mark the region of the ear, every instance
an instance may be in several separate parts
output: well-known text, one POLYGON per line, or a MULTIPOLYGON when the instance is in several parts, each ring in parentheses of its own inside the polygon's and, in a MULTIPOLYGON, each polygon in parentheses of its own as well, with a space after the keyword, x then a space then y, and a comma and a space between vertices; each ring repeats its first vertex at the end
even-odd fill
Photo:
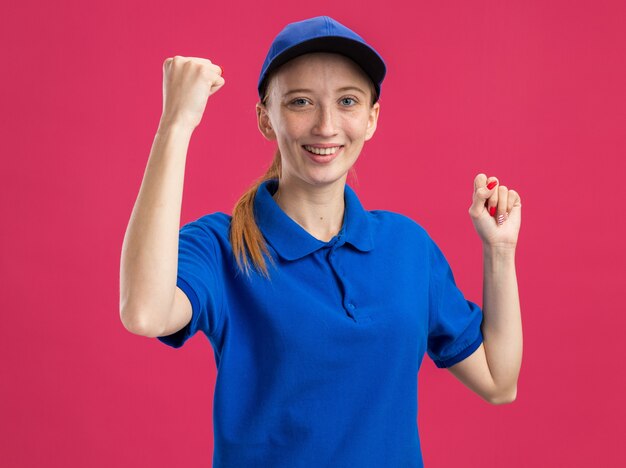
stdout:
POLYGON ((276 136, 272 127, 266 107, 263 103, 259 102, 256 105, 257 120, 258 128, 264 137, 269 140, 276 140, 276 136))
POLYGON ((365 139, 366 141, 370 139, 374 134, 377 127, 377 123, 380 107, 380 103, 377 101, 372 107, 369 114, 367 127, 365 139))

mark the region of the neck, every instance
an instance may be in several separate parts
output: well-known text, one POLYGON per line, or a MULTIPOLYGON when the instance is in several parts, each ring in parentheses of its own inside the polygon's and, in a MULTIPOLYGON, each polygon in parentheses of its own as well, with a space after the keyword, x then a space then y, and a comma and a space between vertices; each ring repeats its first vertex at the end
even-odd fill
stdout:
POLYGON ((312 186, 308 184, 295 184, 286 179, 280 179, 279 187, 273 197, 277 204, 286 214, 314 237, 325 242, 329 241, 341 230, 345 207, 344 196, 345 177, 334 183, 320 186, 312 186))

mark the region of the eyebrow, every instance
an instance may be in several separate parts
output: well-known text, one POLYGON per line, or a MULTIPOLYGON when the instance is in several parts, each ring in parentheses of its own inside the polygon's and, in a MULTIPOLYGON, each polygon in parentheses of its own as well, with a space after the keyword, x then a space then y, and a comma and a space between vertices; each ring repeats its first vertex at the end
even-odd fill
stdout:
MULTIPOLYGON (((342 92, 351 90, 359 92, 363 94, 364 96, 367 93, 360 88, 355 86, 348 86, 346 87, 339 88, 335 91, 340 92, 342 92)), ((284 94, 284 96, 285 96, 296 93, 313 93, 313 90, 309 89, 301 88, 297 89, 295 89, 291 90, 284 94)))

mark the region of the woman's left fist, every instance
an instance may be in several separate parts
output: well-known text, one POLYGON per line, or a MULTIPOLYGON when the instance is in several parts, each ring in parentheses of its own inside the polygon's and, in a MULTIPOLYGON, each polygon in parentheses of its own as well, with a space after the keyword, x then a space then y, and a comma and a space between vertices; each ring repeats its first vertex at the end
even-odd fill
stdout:
POLYGON ((474 182, 473 202, 469 209, 469 213, 475 228, 484 244, 493 247, 515 248, 521 224, 521 198, 517 192, 500 184, 496 177, 488 177, 481 172, 475 177, 474 182))

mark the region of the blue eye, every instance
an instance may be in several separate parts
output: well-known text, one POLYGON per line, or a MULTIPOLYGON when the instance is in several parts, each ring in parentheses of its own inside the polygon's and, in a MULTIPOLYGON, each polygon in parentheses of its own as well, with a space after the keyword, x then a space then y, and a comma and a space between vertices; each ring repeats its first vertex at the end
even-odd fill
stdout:
MULTIPOLYGON (((351 97, 346 97, 341 99, 340 98, 340 102, 344 104, 344 106, 349 107, 351 107, 357 104, 358 102, 355 98, 351 97)), ((302 107, 306 106, 309 102, 306 98, 296 98, 289 103, 298 107, 302 107)))

